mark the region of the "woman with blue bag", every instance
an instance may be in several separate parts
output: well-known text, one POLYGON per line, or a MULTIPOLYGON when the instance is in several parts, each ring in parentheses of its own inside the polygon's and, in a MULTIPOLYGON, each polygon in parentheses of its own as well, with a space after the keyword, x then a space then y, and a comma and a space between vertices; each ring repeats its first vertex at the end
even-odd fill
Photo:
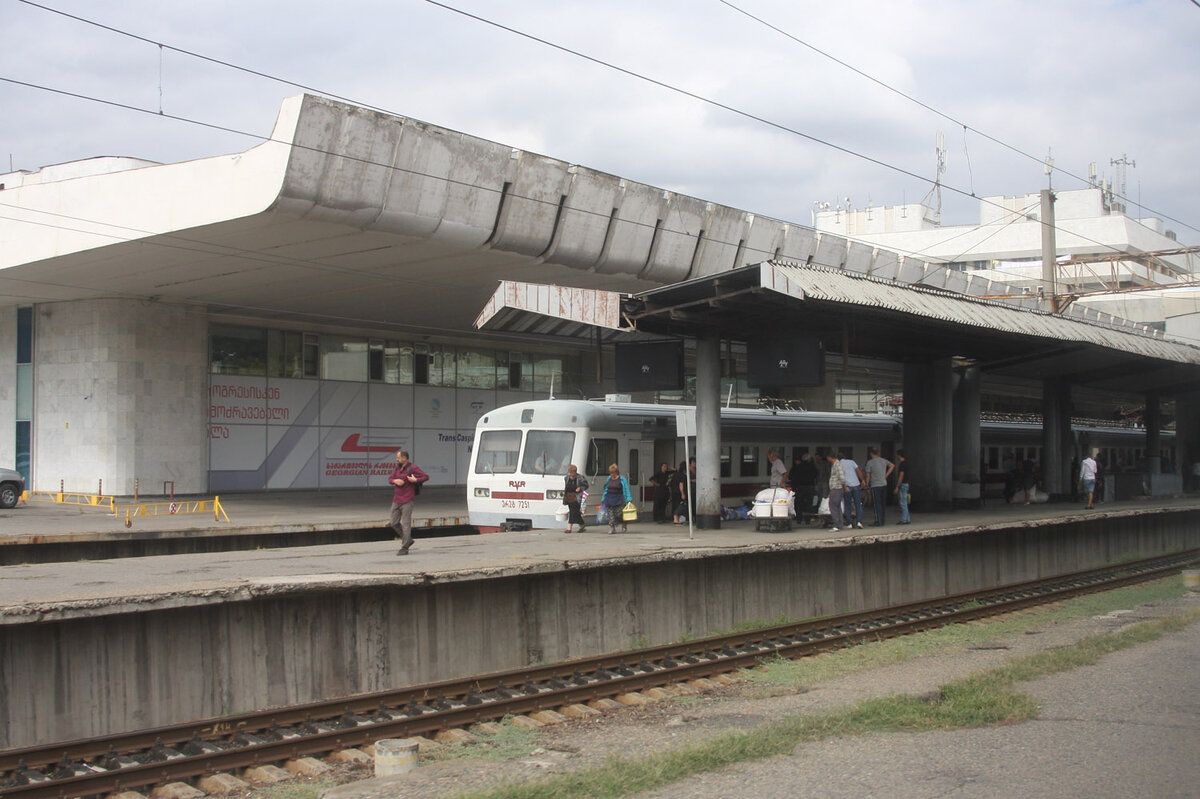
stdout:
POLYGON ((609 475, 604 485, 602 496, 602 505, 607 514, 607 518, 609 526, 609 534, 615 534, 617 521, 621 519, 621 533, 627 532, 627 526, 622 515, 622 510, 626 504, 632 503, 632 496, 627 479, 620 474, 618 466, 614 463, 609 468, 609 475))

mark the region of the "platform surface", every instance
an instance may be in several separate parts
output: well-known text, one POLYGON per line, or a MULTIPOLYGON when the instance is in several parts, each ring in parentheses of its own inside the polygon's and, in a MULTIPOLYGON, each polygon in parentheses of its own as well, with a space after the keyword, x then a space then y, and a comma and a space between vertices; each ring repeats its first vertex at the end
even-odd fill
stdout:
MULTIPOLYGON (((1200 496, 1110 503, 1089 511, 1076 504, 992 505, 976 510, 913 516, 912 525, 897 525, 893 507, 887 526, 831 532, 816 526, 795 526, 787 532, 756 531, 754 521, 724 522, 720 530, 688 530, 687 526, 641 521, 629 524, 629 533, 609 535, 605 526, 590 526, 585 533, 564 534, 560 529, 423 539, 418 528, 412 552, 401 558, 394 542, 370 542, 54 563, 0 566, 0 625, 42 619, 92 616, 247 599, 257 596, 320 589, 445 582, 779 549, 824 548, 1058 523, 1070 519, 1131 516, 1161 510, 1200 509, 1200 496)), ((232 522, 173 517, 143 519, 134 530, 139 536, 197 534, 301 525, 314 527, 385 525, 389 499, 385 491, 297 494, 245 494, 223 499, 232 522)), ((124 526, 102 512, 32 505, 0 512, 0 539, 130 535, 124 526)), ((420 497, 417 502, 423 515, 466 513, 446 497, 420 497)))

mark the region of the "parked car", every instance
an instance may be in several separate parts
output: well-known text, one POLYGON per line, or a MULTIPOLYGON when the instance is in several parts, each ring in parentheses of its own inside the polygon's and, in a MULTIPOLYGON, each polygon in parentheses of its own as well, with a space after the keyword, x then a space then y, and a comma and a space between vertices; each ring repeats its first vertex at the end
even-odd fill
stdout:
POLYGON ((0 508, 8 509, 16 506, 25 488, 25 480, 21 473, 11 469, 0 468, 0 508))

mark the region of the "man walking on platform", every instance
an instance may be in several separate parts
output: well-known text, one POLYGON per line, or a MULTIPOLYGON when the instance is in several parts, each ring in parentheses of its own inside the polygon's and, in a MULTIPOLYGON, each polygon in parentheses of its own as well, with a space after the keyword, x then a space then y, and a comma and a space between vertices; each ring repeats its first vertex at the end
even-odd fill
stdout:
POLYGON ((403 449, 396 453, 396 464, 389 477, 389 483, 395 487, 391 507, 390 524, 401 540, 401 547, 396 555, 407 555, 413 543, 412 532, 412 515, 414 500, 420 484, 428 480, 429 476, 416 465, 409 462, 409 453, 403 449))

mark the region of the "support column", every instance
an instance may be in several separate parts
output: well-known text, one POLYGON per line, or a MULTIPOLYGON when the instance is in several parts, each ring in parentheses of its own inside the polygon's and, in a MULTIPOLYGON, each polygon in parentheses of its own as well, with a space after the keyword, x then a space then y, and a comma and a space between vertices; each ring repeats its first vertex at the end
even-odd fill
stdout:
POLYGON ((1042 395, 1043 423, 1042 432, 1042 487, 1053 498, 1060 498, 1071 493, 1071 458, 1073 448, 1071 444, 1071 411, 1070 384, 1060 379, 1043 380, 1042 395))
POLYGON ((952 418, 952 453, 953 507, 976 508, 982 504, 980 416, 980 399, 981 373, 977 367, 963 367, 954 370, 952 379, 954 384, 952 418))
POLYGON ((915 508, 919 510, 949 510, 953 503, 952 445, 953 374, 950 358, 923 363, 909 363, 904 365, 904 447, 907 459, 918 465, 916 472, 918 476, 912 487, 915 508))
POLYGON ((696 355, 696 415, 697 437, 696 447, 697 499, 695 525, 702 529, 718 529, 720 525, 720 409, 721 405, 720 388, 720 341, 717 335, 709 335, 697 340, 696 355))
POLYGON ((1200 392, 1188 392, 1175 395, 1176 443, 1175 459, 1177 464, 1177 472, 1182 476, 1184 488, 1200 492, 1200 478, 1193 474, 1193 465, 1200 462, 1200 392))
POLYGON ((1156 391, 1147 392, 1145 399, 1144 421, 1146 426, 1145 462, 1144 472, 1151 475, 1162 474, 1161 453, 1161 412, 1160 397, 1156 391))

